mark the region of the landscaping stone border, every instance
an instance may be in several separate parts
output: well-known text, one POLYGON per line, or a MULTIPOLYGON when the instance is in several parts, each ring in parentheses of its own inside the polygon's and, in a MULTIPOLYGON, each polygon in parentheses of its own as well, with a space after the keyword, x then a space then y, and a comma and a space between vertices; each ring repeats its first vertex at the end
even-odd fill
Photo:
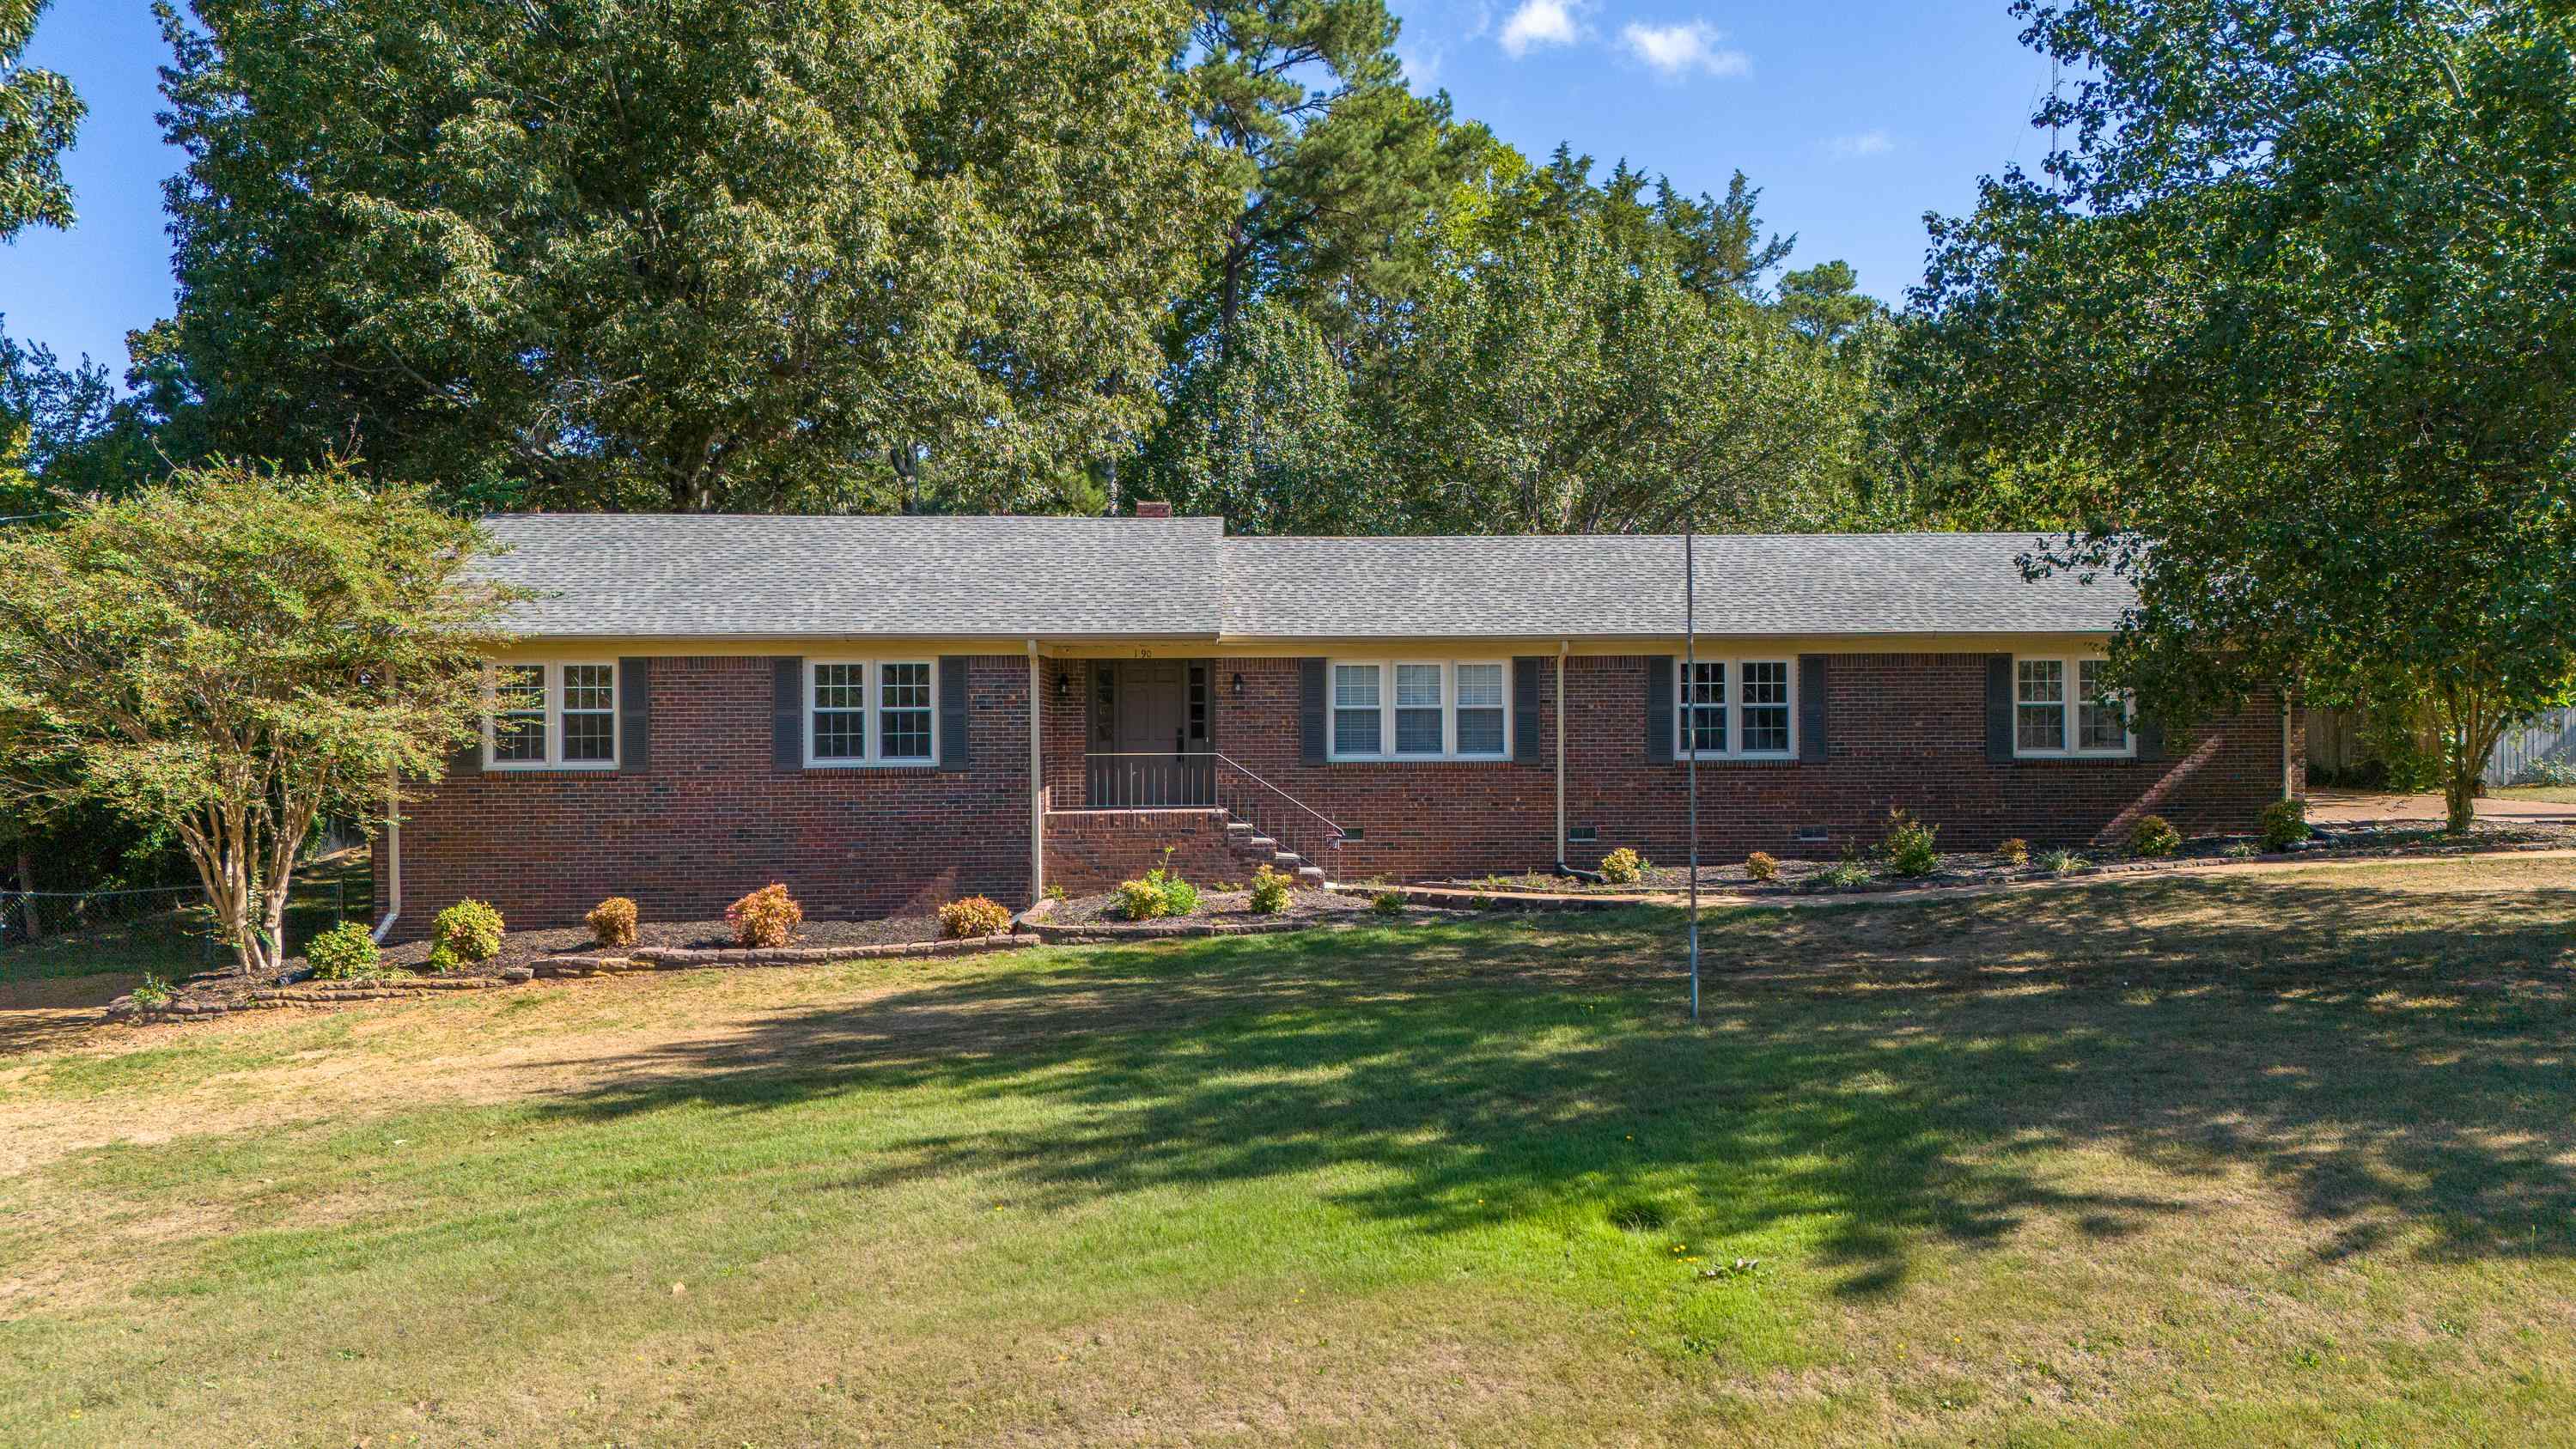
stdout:
MULTIPOLYGON (((600 952, 546 957, 487 976, 396 977, 370 981, 254 988, 247 999, 227 1002, 176 1001, 149 1007, 136 1003, 131 994, 119 997, 106 1008, 106 1019, 142 1024, 209 1019, 252 1010, 321 1006, 516 986, 534 980, 722 967, 807 965, 861 959, 956 956, 1028 948, 1042 943, 1039 936, 1016 934, 977 938, 868 945, 735 949, 639 948, 619 954, 600 952)), ((219 972, 191 978, 187 984, 225 976, 219 972)))

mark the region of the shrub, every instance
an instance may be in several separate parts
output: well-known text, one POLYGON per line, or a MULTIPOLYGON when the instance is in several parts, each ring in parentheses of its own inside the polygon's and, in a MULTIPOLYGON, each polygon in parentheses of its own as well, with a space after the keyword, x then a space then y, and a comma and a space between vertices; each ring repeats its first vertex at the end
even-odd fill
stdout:
POLYGON ((2129 850, 2134 856, 2155 858, 2171 856, 2179 849, 2182 840, 2177 830, 2160 815, 2147 815, 2137 820, 2129 840, 2129 850))
POLYGON ((954 939, 987 937, 1003 933, 1010 926, 1010 912, 989 898, 978 895, 960 899, 941 906, 937 913, 943 936, 954 939))
POLYGON ((1050 901, 1061 902, 1068 899, 1068 894, 1063 884, 1050 882, 1042 893, 1043 898, 1050 901))
POLYGON ((737 942, 744 947, 774 948, 786 945, 791 940, 793 929, 805 919, 801 907, 789 894, 783 883, 773 883, 741 898, 726 909, 725 919, 734 931, 737 942))
POLYGON ((1196 888, 1166 866, 1150 870, 1142 877, 1121 882, 1116 891, 1121 912, 1128 920, 1145 920, 1194 914, 1200 908, 1199 894, 1196 888))
POLYGON ((2223 854, 2230 859, 2251 859, 2259 857, 2263 849, 2254 842, 2240 840, 2231 843, 2225 847, 2223 854))
POLYGON ((1889 813, 1887 832, 1881 843, 1881 851, 1897 875, 1909 878, 1919 878, 1933 874, 1939 867, 1936 839, 1939 826, 1922 823, 1901 807, 1893 807, 1889 813))
POLYGON ((2261 845, 2266 850, 2281 851, 2308 840, 2313 832, 2307 817, 2307 802, 2303 799, 2293 798, 2277 801, 2266 807, 2261 816, 2261 845))
POLYGON ((2062 876, 2072 874, 2087 868, 2088 864, 2085 857, 2070 850, 2060 848, 2050 850, 2039 857, 2039 864, 2053 874, 2062 876))
POLYGON ((432 966, 443 971, 488 960, 499 952, 505 930, 503 918, 496 908, 485 902, 469 899, 455 903, 434 917, 432 966))
POLYGON ((1997 849, 1997 855, 2007 866, 2020 867, 2028 865, 2031 857, 2030 846, 2025 839, 2015 837, 2004 840, 1997 849))
POLYGON ((307 945, 305 955, 314 977, 329 980, 354 979, 374 974, 379 967, 380 955, 377 945, 366 928, 354 921, 339 923, 314 937, 307 945))
POLYGON ((1250 888, 1250 909, 1256 913, 1273 914, 1283 911, 1288 903, 1294 880, 1293 876, 1266 864, 1257 867, 1250 888))
POLYGON ((639 912, 636 903, 630 898, 612 897, 603 901, 586 915, 585 919, 597 945, 613 947, 630 947, 637 944, 639 912))
POLYGON ((144 1007, 157 1007, 168 1004, 173 994, 170 983, 157 974, 146 973, 141 983, 136 986, 130 994, 136 1005, 144 1007))
MULTIPOLYGON (((2576 786, 2576 761, 2562 759, 2542 759, 2531 763, 2514 783, 2518 785, 2542 787, 2561 787, 2576 786)), ((2304 819, 2304 802, 2286 802, 2282 804, 2298 803, 2304 819)))
POLYGON ((1774 880, 1778 874, 1778 863, 1775 858, 1766 852, 1754 851, 1746 858, 1745 866, 1748 877, 1755 882, 1766 882, 1774 880))
POLYGON ((1392 917, 1401 913, 1406 903, 1402 893, 1390 890, 1381 892, 1374 897, 1372 903, 1372 911, 1381 916, 1392 917))
POLYGON ((1867 865, 1857 860, 1846 859, 1831 866, 1809 878, 1807 884, 1814 889, 1849 889, 1868 884, 1873 878, 1873 873, 1867 865))
POLYGON ((1599 863, 1599 872, 1605 883, 1619 885, 1632 884, 1641 879, 1647 864, 1633 848, 1621 847, 1606 854, 1599 863))

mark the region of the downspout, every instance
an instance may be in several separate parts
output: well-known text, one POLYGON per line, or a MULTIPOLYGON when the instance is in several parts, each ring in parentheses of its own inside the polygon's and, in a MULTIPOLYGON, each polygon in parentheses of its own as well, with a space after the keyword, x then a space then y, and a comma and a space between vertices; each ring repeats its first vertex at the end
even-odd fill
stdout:
POLYGON ((379 944, 383 943, 400 915, 402 903, 402 872, 399 803, 396 791, 389 782, 384 827, 381 838, 386 855, 387 911, 371 932, 372 939, 379 944))
POLYGON ((1031 834, 1031 871, 1030 902, 1033 906, 1044 899, 1044 788, 1042 776, 1042 663, 1037 640, 1033 636, 1027 640, 1028 657, 1030 812, 1031 834))
POLYGON ((1566 859, 1567 819, 1566 743, 1568 710, 1565 684, 1567 655, 1570 651, 1570 641, 1560 640, 1560 649, 1556 660, 1554 700, 1555 716, 1555 866, 1560 875, 1571 875, 1572 871, 1566 859))

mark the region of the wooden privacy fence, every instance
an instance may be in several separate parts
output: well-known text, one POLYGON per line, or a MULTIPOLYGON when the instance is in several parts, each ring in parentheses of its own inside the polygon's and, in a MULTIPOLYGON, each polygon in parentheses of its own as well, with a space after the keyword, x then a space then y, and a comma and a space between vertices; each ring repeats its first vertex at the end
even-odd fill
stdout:
MULTIPOLYGON (((2505 733, 2490 756, 2482 776, 2487 786, 2498 787, 2524 782, 2544 761, 2562 762, 2576 769, 2576 710, 2555 711, 2530 726, 2505 733)), ((2369 720, 2358 712, 2338 709, 2310 709, 2305 712, 2307 757, 2311 770, 2345 772, 2365 764, 2371 757, 2366 740, 2369 720)))

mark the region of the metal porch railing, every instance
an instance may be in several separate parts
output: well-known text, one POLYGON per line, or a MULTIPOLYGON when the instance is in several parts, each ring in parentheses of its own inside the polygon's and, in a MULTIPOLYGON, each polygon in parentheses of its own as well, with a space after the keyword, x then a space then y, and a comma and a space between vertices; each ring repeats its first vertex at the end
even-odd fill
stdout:
POLYGON ((1332 859, 1346 833, 1335 822, 1235 760, 1215 751, 1142 753, 1098 752, 1085 755, 1086 799, 1093 809, 1213 808, 1225 811, 1231 819, 1330 874, 1332 859))

